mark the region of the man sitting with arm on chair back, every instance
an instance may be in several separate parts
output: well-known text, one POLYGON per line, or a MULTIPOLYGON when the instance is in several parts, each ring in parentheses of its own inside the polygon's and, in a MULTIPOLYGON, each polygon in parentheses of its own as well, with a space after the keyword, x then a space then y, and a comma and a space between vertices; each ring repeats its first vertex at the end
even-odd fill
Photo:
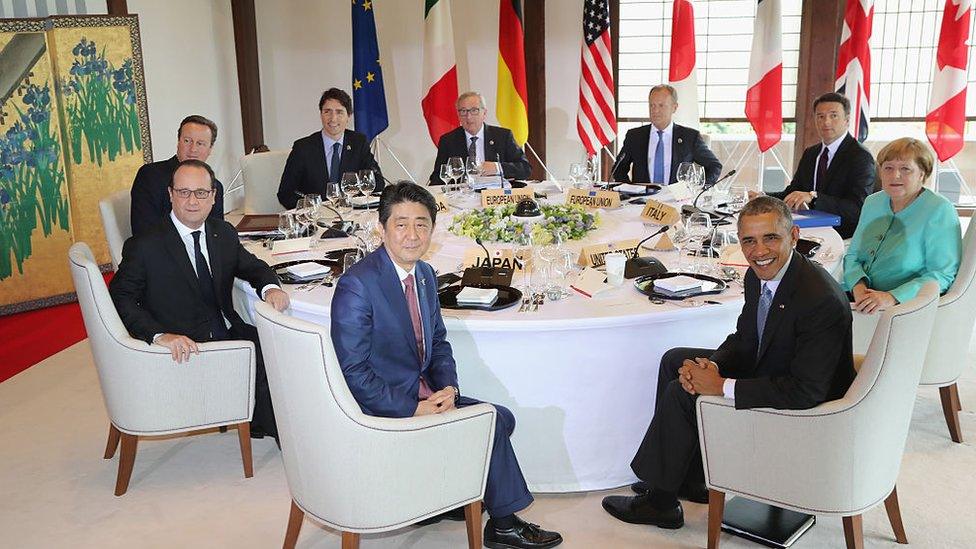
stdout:
MULTIPOLYGON (((386 417, 406 417, 443 413, 456 407, 477 404, 477 400, 459 395, 456 366, 441 315, 437 293, 437 281, 431 266, 421 260, 430 245, 437 209, 433 196, 424 188, 409 182, 401 182, 384 189, 378 210, 384 245, 356 264, 339 279, 332 302, 331 333, 335 350, 349 388, 365 414, 386 417)), ((533 500, 520 470, 510 439, 515 426, 514 416, 508 409, 495 405, 498 412, 484 500, 490 518, 485 527, 484 545, 493 548, 546 548, 561 544, 562 536, 521 520, 514 513, 527 507, 533 500)), ((448 459, 444 448, 430 448, 431 459, 448 459)), ((463 521, 463 508, 444 514, 463 521)))
POLYGON ((606 511, 621 521, 679 529, 684 523, 679 497, 698 503, 708 503, 699 444, 695 403, 698 395, 714 395, 734 399, 736 409, 763 407, 783 409, 804 409, 842 397, 854 379, 852 352, 852 313, 844 292, 828 272, 793 250, 799 233, 788 207, 778 199, 764 196, 751 200, 738 216, 738 237, 750 268, 744 279, 745 301, 734 331, 718 349, 673 348, 661 358, 654 417, 630 466, 641 481, 633 486, 637 497, 609 496, 602 501, 606 511))

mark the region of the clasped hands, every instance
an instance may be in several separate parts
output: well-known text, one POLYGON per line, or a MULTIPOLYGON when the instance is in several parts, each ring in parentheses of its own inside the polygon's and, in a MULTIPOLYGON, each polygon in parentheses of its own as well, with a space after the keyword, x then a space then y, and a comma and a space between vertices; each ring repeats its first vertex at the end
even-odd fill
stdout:
POLYGON ((858 283, 853 287, 851 292, 854 298, 852 305, 853 310, 861 313, 868 314, 882 311, 897 304, 896 298, 889 292, 869 289, 863 281, 858 283))
POLYGON ((693 395, 708 395, 723 396, 723 390, 725 379, 719 373, 717 364, 705 358, 686 359, 678 371, 678 380, 686 392, 693 395))
POLYGON ((443 413, 455 408, 455 401, 456 393, 454 387, 448 386, 432 394, 425 400, 419 401, 414 416, 419 416, 443 413))

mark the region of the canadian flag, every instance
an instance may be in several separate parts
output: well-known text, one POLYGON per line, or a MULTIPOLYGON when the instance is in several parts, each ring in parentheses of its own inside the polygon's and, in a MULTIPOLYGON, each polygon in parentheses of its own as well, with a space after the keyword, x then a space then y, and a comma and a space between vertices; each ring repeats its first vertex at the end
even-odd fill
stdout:
POLYGON ((871 60, 869 43, 872 32, 874 9, 874 0, 848 0, 845 14, 840 46, 838 52, 837 71, 835 79, 835 91, 844 95, 851 101, 852 113, 850 121, 850 130, 853 136, 861 142, 865 141, 868 135, 868 128, 870 116, 870 92, 871 60))
POLYGON ((947 0, 943 16, 936 56, 936 67, 932 85, 928 113, 926 117, 926 134, 937 154, 940 161, 944 162, 959 152, 963 146, 965 119, 969 31, 973 4, 973 0, 947 0))
POLYGON ((760 151, 764 152, 780 141, 782 133, 782 57, 781 34, 781 6, 779 0, 759 0, 755 19, 749 73, 749 87, 747 91, 745 106, 745 114, 756 134, 760 151))
POLYGON ((669 70, 669 84, 674 87, 678 97, 678 107, 673 120, 681 125, 698 129, 700 120, 697 89, 696 51, 693 0, 674 0, 673 6, 671 44, 669 70))

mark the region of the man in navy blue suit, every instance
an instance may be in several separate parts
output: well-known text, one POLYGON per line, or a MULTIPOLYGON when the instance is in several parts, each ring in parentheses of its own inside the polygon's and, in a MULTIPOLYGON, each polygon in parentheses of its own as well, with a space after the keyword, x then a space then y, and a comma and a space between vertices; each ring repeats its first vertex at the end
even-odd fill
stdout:
MULTIPOLYGON (((426 189, 410 182, 401 182, 384 188, 378 208, 384 245, 358 263, 340 278, 332 302, 331 333, 336 353, 348 385, 364 413, 385 417, 407 417, 443 413, 455 408, 479 403, 472 398, 460 396, 456 366, 441 315, 437 293, 437 281, 432 267, 420 259, 430 246, 437 210, 435 200, 426 189)), ((549 548, 562 542, 561 536, 524 521, 514 514, 533 502, 509 440, 516 422, 509 409, 496 405, 497 418, 484 502, 490 517, 485 526, 484 545, 493 548, 549 548)), ((448 449, 431 447, 431 459, 442 459, 448 449)), ((463 520, 463 509, 459 508, 440 517, 463 520)))

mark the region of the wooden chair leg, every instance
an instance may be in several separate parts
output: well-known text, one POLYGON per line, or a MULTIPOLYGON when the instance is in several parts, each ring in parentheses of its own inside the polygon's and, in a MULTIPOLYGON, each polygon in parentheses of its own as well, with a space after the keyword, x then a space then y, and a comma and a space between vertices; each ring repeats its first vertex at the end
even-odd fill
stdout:
POLYGON ((342 538, 341 549, 359 549, 360 543, 360 534, 356 533, 346 532, 342 532, 342 538))
POLYGON ((290 510, 289 518, 286 531, 286 535, 283 544, 283 549, 293 549, 296 545, 302 525, 304 517, 304 513, 292 499, 290 510))
POLYGON ((708 533, 707 545, 708 549, 717 549, 719 546, 719 540, 721 532, 721 527, 724 511, 725 493, 720 491, 709 489, 708 533))
POLYGON ((862 515, 853 515, 855 516, 843 517, 843 525, 847 549, 863 549, 863 520, 862 515))
POLYGON ((120 433, 121 443, 121 449, 115 496, 122 496, 127 490, 134 464, 137 448, 138 436, 120 433))
POLYGON ((895 535, 896 541, 900 544, 908 544, 907 538, 901 516, 900 511, 896 488, 895 487, 885 500, 885 506, 889 520, 895 535))
POLYGON ((962 411, 961 402, 959 397, 958 388, 958 383, 954 383, 950 386, 954 401, 957 411, 962 411))
POLYGON ((242 422, 237 425, 241 455, 243 464, 245 478, 251 478, 253 475, 253 469, 252 452, 249 427, 249 422, 242 422))
POLYGON ((110 459, 114 456, 115 452, 118 447, 121 433, 111 422, 109 432, 103 459, 110 459))
POLYGON ((961 429, 958 416, 958 405, 955 398, 953 398, 954 386, 939 387, 941 401, 945 418, 952 441, 960 444, 962 441, 961 429))
POLYGON ((466 505, 464 508, 468 545, 468 549, 482 549, 482 502, 479 500, 466 505))

